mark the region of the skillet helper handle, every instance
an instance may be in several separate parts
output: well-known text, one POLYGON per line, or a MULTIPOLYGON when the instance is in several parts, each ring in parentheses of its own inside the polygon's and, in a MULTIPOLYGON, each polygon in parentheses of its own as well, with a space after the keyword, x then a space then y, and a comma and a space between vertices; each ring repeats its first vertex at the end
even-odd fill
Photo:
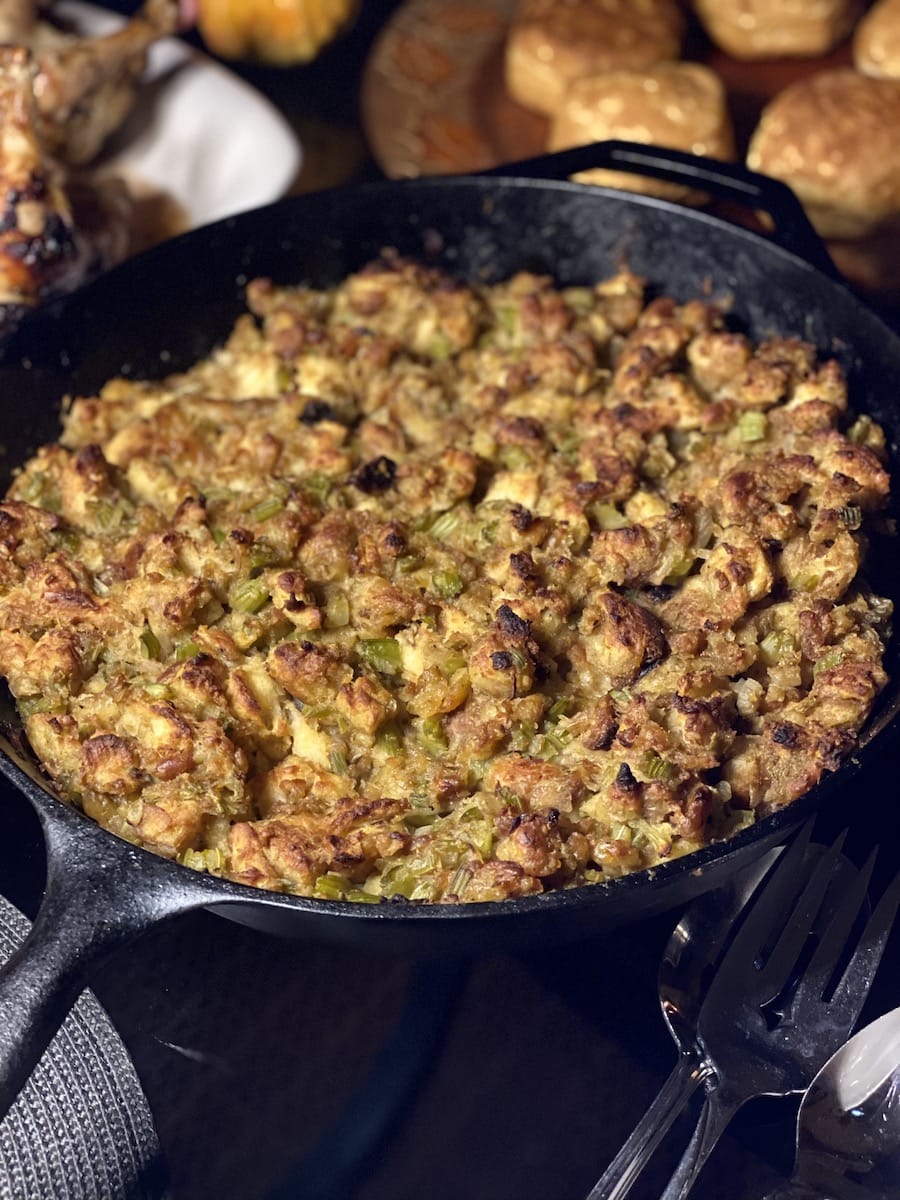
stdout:
POLYGON ((694 1054, 682 1054, 660 1091, 604 1173, 591 1190, 585 1200, 623 1200, 631 1191, 639 1176, 707 1073, 705 1068, 694 1054))
POLYGON ((118 947, 131 940, 162 917, 199 906, 189 889, 180 897, 167 896, 155 887, 152 867, 146 872, 136 871, 126 888, 121 884, 122 843, 110 837, 109 850, 87 820, 67 811, 60 817, 41 812, 47 850, 47 882, 42 904, 28 937, 0 971, 0 1119, 4 1117, 85 985, 92 970, 118 947))
POLYGON ((768 236, 774 242, 833 279, 842 279, 793 190, 780 181, 740 165, 655 146, 616 140, 609 140, 503 165, 482 173, 493 176, 521 176, 538 179, 563 180, 581 172, 599 168, 646 176, 708 193, 715 198, 768 214, 773 226, 768 236))

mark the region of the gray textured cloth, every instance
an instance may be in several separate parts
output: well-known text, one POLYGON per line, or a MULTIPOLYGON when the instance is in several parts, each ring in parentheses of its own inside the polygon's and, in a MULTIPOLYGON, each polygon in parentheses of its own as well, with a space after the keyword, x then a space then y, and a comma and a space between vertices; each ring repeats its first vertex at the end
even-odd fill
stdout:
MULTIPOLYGON (((160 1153, 152 1117, 131 1060, 105 1012, 90 992, 82 995, 0 1127, 0 1200, 149 1200, 160 1195, 160 1153)), ((28 920, 0 896, 0 962, 5 962, 28 933, 28 920)))

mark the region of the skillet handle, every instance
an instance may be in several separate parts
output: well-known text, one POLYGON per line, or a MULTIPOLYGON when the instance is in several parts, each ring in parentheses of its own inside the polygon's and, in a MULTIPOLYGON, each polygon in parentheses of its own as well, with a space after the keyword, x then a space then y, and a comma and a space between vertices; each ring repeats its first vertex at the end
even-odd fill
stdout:
POLYGON ((181 893, 159 885, 152 859, 146 866, 134 855, 135 870, 128 870, 126 864, 134 849, 105 833, 101 838, 92 823, 59 805, 60 816, 43 804, 39 810, 47 848, 47 882, 42 903, 30 934, 0 972, 0 1120, 5 1115, 85 985, 91 972, 118 947, 133 939, 161 918, 202 906, 203 896, 187 885, 181 893))
POLYGON ((793 190, 780 181, 740 165, 655 146, 616 140, 609 140, 503 165, 481 173, 492 176, 563 180, 583 171, 600 168, 647 176, 709 193, 715 198, 767 213, 773 222, 770 239, 833 279, 842 279, 793 190))

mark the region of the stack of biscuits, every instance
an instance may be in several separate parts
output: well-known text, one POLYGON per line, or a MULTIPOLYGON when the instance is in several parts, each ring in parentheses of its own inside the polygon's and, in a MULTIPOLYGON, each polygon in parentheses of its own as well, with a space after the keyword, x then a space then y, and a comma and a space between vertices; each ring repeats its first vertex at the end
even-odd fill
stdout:
MULTIPOLYGON (((852 38, 852 59, 838 67, 823 64, 777 93, 766 105, 745 149, 749 167, 785 181, 795 191, 820 235, 828 240, 840 265, 862 283, 877 289, 900 282, 900 250, 891 253, 900 224, 900 15, 900 0, 817 0, 692 0, 693 20, 719 51, 736 60, 819 59, 852 38)), ((506 88, 515 101, 549 119, 548 150, 615 138, 648 143, 726 160, 735 158, 737 149, 726 87, 714 69, 685 55, 686 13, 679 0, 519 0, 504 52, 506 88)), ((697 203, 703 198, 649 179, 593 170, 577 178, 697 203)))

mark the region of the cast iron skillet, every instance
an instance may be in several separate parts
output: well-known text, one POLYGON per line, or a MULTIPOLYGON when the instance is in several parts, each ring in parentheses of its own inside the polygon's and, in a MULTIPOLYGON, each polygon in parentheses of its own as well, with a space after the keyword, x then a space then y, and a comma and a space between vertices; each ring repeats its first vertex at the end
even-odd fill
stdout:
MULTIPOLYGON (((851 377, 855 404, 887 426, 893 448, 899 423, 893 397, 900 374, 900 339, 842 285, 790 192, 769 180, 709 161, 612 142, 512 167, 503 175, 379 183, 295 198, 195 231, 133 260, 79 293, 30 317, 0 351, 0 441, 9 467, 56 434, 60 396, 90 392, 113 374, 160 376, 207 353, 225 334, 242 305, 244 283, 258 274, 283 282, 334 283, 390 245, 471 279, 498 280, 521 268, 551 274, 562 284, 590 283, 626 263, 661 291, 684 299, 706 293, 731 299, 735 323, 757 337, 774 332, 798 334, 840 358, 851 377), (774 215, 780 244, 704 213, 653 199, 558 181, 576 170, 601 165, 677 179, 774 215)), ((897 725, 898 683, 892 681, 858 756, 799 801, 727 843, 620 881, 541 896, 469 906, 363 905, 276 895, 199 874, 120 841, 53 797, 21 739, 21 729, 9 705, 0 769, 36 808, 46 838, 48 873, 44 901, 28 942, 0 977, 0 1114, 5 1111, 97 962, 161 918, 203 907, 266 931, 416 953, 480 952, 580 938, 683 903, 789 835, 826 798, 845 788, 897 725)), ((875 585, 899 596, 893 553, 874 556, 887 572, 875 585)), ((893 646, 888 669, 900 681, 893 646)))

